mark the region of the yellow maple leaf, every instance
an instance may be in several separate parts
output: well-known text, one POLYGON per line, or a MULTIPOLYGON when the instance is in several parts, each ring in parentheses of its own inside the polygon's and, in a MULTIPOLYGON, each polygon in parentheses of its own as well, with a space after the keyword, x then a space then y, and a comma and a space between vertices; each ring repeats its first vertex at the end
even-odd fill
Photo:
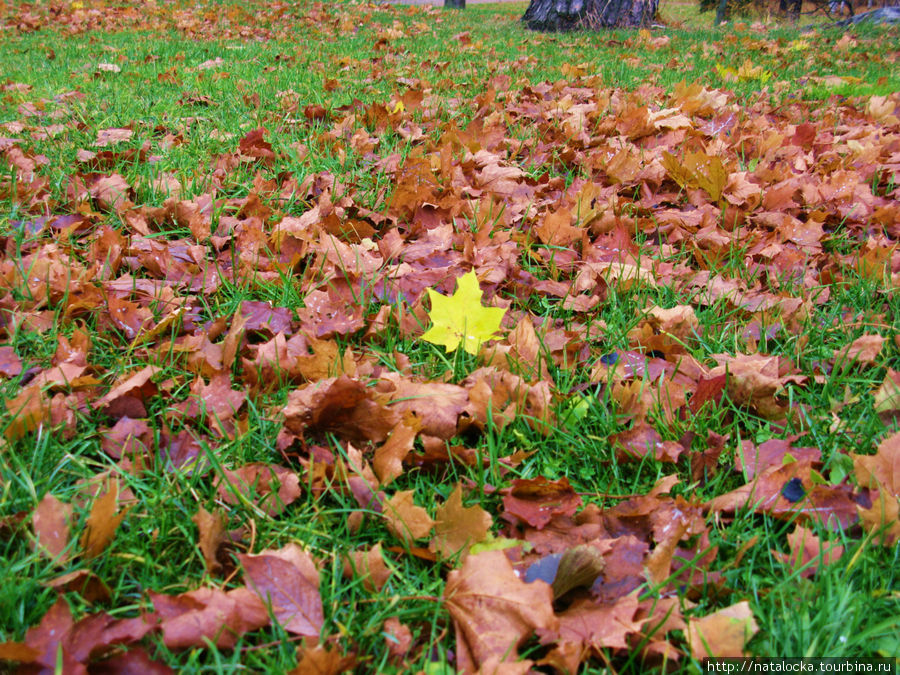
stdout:
POLYGON ((422 339, 431 343, 445 346, 447 352, 455 351, 461 343, 469 354, 476 354, 482 342, 495 338, 506 310, 494 307, 485 307, 481 305, 482 293, 475 272, 470 271, 457 279, 457 288, 452 296, 443 296, 432 289, 427 289, 432 306, 428 313, 433 325, 423 334, 422 339))

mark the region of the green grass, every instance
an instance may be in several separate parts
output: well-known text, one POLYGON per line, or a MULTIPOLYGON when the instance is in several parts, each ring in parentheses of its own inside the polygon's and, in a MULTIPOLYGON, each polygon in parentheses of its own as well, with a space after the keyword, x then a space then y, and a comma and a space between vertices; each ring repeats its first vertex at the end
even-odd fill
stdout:
MULTIPOLYGON (((79 149, 91 149, 100 129, 128 126, 133 132, 100 171, 120 174, 133 187, 135 204, 161 208, 169 196, 153 180, 170 173, 184 186, 183 199, 199 197, 216 185, 218 198, 244 199, 260 181, 291 173, 298 180, 328 171, 351 189, 356 205, 383 212, 395 178, 374 166, 379 159, 435 146, 451 124, 464 129, 495 77, 510 77, 509 104, 521 103, 525 87, 565 80, 596 89, 638 90, 661 107, 681 80, 727 90, 748 117, 756 106, 784 108, 794 124, 819 118, 822 106, 900 91, 895 29, 859 28, 846 48, 835 46, 845 33, 821 29, 811 36, 780 25, 762 31, 741 23, 713 30, 710 16, 673 6, 674 19, 692 28, 654 31, 650 40, 632 31, 562 35, 528 33, 516 21, 525 4, 472 5, 462 13, 370 5, 329 5, 325 21, 302 22, 312 6, 300 3, 279 20, 267 15, 253 27, 270 27, 270 40, 240 39, 236 28, 247 21, 240 4, 196 8, 190 16, 219 16, 191 34, 165 18, 191 3, 172 3, 151 12, 152 25, 72 33, 53 23, 31 33, 5 31, 0 58, 4 81, 32 87, 0 91, 0 136, 17 137, 41 160, 52 213, 71 213, 66 195, 75 174, 93 170, 75 162, 79 149), (392 102, 424 76, 439 103, 432 117, 414 113, 426 136, 420 142, 362 120, 356 125, 379 139, 369 155, 331 131, 342 107, 392 102), (216 160, 259 125, 268 129, 276 160, 215 173, 216 160), (322 104, 333 120, 306 120, 303 109, 322 104), (762 69, 757 77, 726 76, 746 63, 762 69), (222 65, 198 70, 200 64, 218 57, 222 65), (100 63, 116 64, 119 72, 98 69, 100 63), (468 47, 455 37, 467 31, 468 47)), ((387 491, 411 490, 431 514, 461 480, 480 487, 465 498, 497 515, 501 498, 484 486, 502 488, 514 477, 567 477, 586 500, 607 509, 619 501, 606 495, 646 494, 661 477, 677 472, 682 481, 674 493, 699 502, 735 489, 745 481, 730 469, 738 443, 805 433, 802 443, 822 450, 824 476, 837 482, 848 470, 846 451, 870 454, 890 430, 872 411, 872 393, 900 363, 896 335, 900 301, 887 285, 844 270, 844 283, 831 285, 831 298, 760 341, 745 336, 749 316, 726 301, 701 302, 698 289, 679 284, 612 286, 592 315, 562 309, 562 301, 545 295, 509 299, 513 308, 570 330, 586 322, 605 323, 602 336, 586 341, 587 357, 559 365, 544 346, 559 421, 546 436, 521 416, 509 425, 457 440, 490 460, 479 468, 452 461, 432 472, 409 469, 387 491), (787 387, 786 396, 804 411, 781 430, 727 396, 696 414, 668 421, 658 410, 648 416, 664 441, 693 437, 689 450, 703 451, 709 432, 730 436, 716 474, 695 483, 685 463, 616 462, 608 439, 630 423, 609 389, 591 381, 590 370, 600 356, 635 349, 630 333, 640 325, 649 306, 694 305, 702 329, 685 351, 709 366, 712 354, 760 351, 789 359, 811 381, 787 387), (823 361, 874 326, 889 340, 872 368, 836 368, 817 381, 823 361), (522 451, 532 454, 509 471, 498 460, 522 451), (828 414, 840 401, 839 424, 828 414)), ((195 369, 174 350, 128 349, 130 338, 93 309, 66 316, 64 296, 40 308, 54 312, 49 331, 4 327, 0 337, 21 357, 25 370, 50 368, 59 338, 80 329, 91 336, 90 364, 104 391, 120 376, 151 363, 163 368, 147 410, 155 442, 186 429, 202 435, 200 464, 209 472, 168 471, 160 461, 123 479, 137 500, 104 554, 91 562, 75 556, 59 568, 35 551, 28 518, 45 493, 74 504, 79 523, 89 510, 81 483, 116 466, 101 449, 101 431, 116 421, 87 406, 75 411, 76 434, 47 426, 0 447, 0 640, 20 640, 56 600, 46 583, 63 573, 88 568, 110 588, 111 599, 91 604, 77 593, 66 594, 76 616, 101 609, 122 617, 150 608, 147 590, 175 594, 223 581, 207 574, 191 518, 200 507, 222 510, 253 552, 300 540, 319 561, 325 622, 322 633, 359 657, 359 672, 437 672, 456 648, 449 616, 440 601, 448 569, 398 552, 385 557, 394 573, 379 595, 342 576, 343 555, 381 542, 397 544, 376 513, 365 513, 359 529, 347 524, 359 504, 337 485, 312 486, 279 517, 265 517, 248 502, 224 506, 212 481, 222 470, 254 462, 286 463, 275 447, 289 384, 251 392, 244 432, 210 445, 212 422, 179 422, 172 410, 188 397, 195 369), (403 665, 390 662, 382 625, 394 616, 412 628, 415 646, 403 665)), ((690 616, 700 616, 748 599, 760 629, 748 648, 761 656, 896 656, 900 629, 898 547, 883 547, 860 531, 817 534, 845 545, 844 556, 807 581, 778 561, 771 551, 785 552, 793 525, 741 509, 730 523, 710 518, 710 545, 720 548, 705 570, 721 574, 724 588, 700 591, 690 616), (738 551, 755 536, 759 540, 738 560, 738 551)), ((157 635, 145 640, 151 654, 180 672, 284 672, 296 666, 295 639, 275 625, 243 636, 232 651, 211 647, 170 653, 157 635)), ((480 364, 461 351, 450 355, 402 332, 392 318, 382 335, 341 339, 338 344, 397 372, 404 356, 417 377, 460 383, 480 364)), ((196 325, 232 315, 243 301, 270 301, 274 306, 301 309, 315 268, 266 276, 246 269, 210 294, 197 294, 196 325)), ((7 191, 0 202, 0 239, 6 247, 0 270, 0 316, 30 299, 28 287, 14 284, 16 265, 52 238, 81 266, 89 257, 92 237, 30 236, 17 222, 36 217, 7 191)), ((706 259, 718 278, 754 280, 744 263, 750 243, 736 239, 706 259)), ((670 248, 645 225, 630 233, 648 259, 675 264, 696 264, 689 246, 670 248)), ((523 238, 517 262, 540 280, 572 280, 574 272, 535 260, 545 248, 523 238)), ((558 153, 522 168, 569 184, 591 172, 558 153)), ((837 255, 858 255, 865 241, 857 230, 832 226, 824 246, 837 255)), ((271 194, 260 197, 277 217, 305 214, 315 201, 296 193, 281 201, 271 194)), ((169 218, 148 239, 192 239, 190 228, 169 218)), ((651 666, 638 658, 609 652, 618 673, 641 673, 651 666)), ((538 130, 524 117, 509 120, 511 137, 534 140, 538 130)), ((371 288, 354 289, 369 320, 381 305, 371 288)), ((26 382, 21 375, 0 380, 0 399, 12 399, 26 382)), ((108 212, 90 216, 118 233, 129 231, 118 215, 108 212)), ((766 283, 790 296, 808 292, 787 277, 766 283)), ((235 216, 231 206, 219 204, 213 223, 235 216)), ((675 669, 698 673, 699 663, 685 656, 675 669)), ((244 388, 239 358, 231 370, 236 388, 244 388)), ((346 443, 330 436, 328 448, 346 456, 346 443)), ((0 188, 16 171, 0 164, 0 188)), ((596 658, 581 672, 605 672, 596 658)), ((159 303, 151 307, 158 321, 168 310, 159 303)), ((228 243, 232 261, 245 248, 228 243)), ((683 648, 684 636, 676 632, 669 639, 683 648)), ((0 412, 0 430, 14 417, 0 412)), ((643 598, 661 591, 644 586, 643 598)))

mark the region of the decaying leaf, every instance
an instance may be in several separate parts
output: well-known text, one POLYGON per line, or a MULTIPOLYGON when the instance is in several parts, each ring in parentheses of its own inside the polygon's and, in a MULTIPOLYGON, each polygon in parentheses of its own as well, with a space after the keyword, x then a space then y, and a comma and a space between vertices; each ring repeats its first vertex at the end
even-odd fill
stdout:
POLYGON ((558 624, 552 608, 552 592, 549 585, 541 581, 528 584, 518 578, 505 555, 497 550, 467 556, 461 569, 449 573, 443 599, 455 626, 459 669, 473 672, 490 660, 515 661, 518 646, 538 629, 555 630, 558 624))
POLYGON ((414 540, 422 538, 428 535, 434 525, 434 521, 429 517, 427 511, 423 508, 415 505, 413 501, 414 490, 396 492, 392 497, 383 503, 382 515, 389 530, 393 535, 406 542, 411 544, 414 540))
POLYGON ((284 629, 296 635, 319 636, 324 620, 322 602, 319 592, 319 575, 313 559, 298 544, 289 544, 278 550, 267 550, 255 555, 245 554, 238 555, 251 588, 267 606, 284 629))
POLYGON ((118 507, 119 491, 119 483, 117 479, 111 479, 105 493, 95 500, 84 526, 84 531, 80 541, 80 545, 86 558, 90 559, 99 556, 107 547, 112 540, 119 525, 127 513, 128 506, 120 511, 118 507))
POLYGON ((429 546, 443 558, 449 558, 460 553, 464 556, 471 546, 486 539, 493 521, 490 515, 478 505, 467 507, 462 506, 462 485, 457 485, 445 503, 436 510, 435 535, 429 546))
POLYGON ((51 494, 47 492, 32 514, 32 523, 37 540, 37 546, 40 551, 59 563, 65 562, 69 542, 73 511, 72 506, 59 500, 51 494))
POLYGON ((743 601, 698 619, 689 619, 687 633, 691 654, 697 659, 715 657, 739 657, 745 655, 745 648, 750 639, 759 630, 748 602, 743 601))

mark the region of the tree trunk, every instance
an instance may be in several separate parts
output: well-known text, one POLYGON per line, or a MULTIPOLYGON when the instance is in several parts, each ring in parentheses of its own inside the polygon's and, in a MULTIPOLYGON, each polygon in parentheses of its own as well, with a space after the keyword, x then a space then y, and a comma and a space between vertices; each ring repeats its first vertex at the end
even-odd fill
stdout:
POLYGON ((647 27, 651 25, 656 16, 660 0, 531 0, 530 4, 522 18, 527 27, 534 30, 551 31, 565 31, 583 28, 592 29, 619 27, 647 27))
POLYGON ((726 21, 727 13, 727 0, 720 0, 718 4, 716 14, 715 23, 716 27, 726 21))
POLYGON ((444 0, 444 8, 459 9, 465 9, 465 0, 444 0))

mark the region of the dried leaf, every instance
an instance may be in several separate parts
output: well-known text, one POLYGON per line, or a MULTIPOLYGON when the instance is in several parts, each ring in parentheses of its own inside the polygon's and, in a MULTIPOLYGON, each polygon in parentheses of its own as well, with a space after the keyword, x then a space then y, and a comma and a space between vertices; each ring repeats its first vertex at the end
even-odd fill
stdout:
POLYGON ((160 626, 163 633, 163 642, 170 649, 182 649, 205 646, 208 640, 220 648, 232 648, 241 635, 268 625, 269 617, 267 608, 257 594, 244 587, 237 588, 227 592, 220 589, 202 587, 196 590, 174 596, 160 594, 151 591, 149 595, 157 615, 161 621, 160 626))
POLYGON ((224 469, 221 476, 216 478, 215 483, 219 497, 228 504, 234 505, 241 502, 239 495, 260 507, 267 515, 276 516, 282 513, 286 507, 298 499, 302 494, 302 489, 299 484, 299 478, 295 472, 279 465, 260 463, 251 463, 234 470, 224 469))
POLYGON ((70 504, 64 503, 51 494, 47 492, 35 509, 32 515, 32 523, 37 539, 37 549, 59 564, 64 563, 68 557, 66 550, 69 543, 73 509, 70 504))
POLYGON ((95 500, 85 524, 84 531, 80 541, 80 545, 87 559, 91 559, 100 555, 107 547, 112 540, 120 523, 127 513, 127 508, 117 513, 118 509, 119 483, 117 479, 112 479, 109 484, 109 489, 100 497, 95 500))
POLYGON ((817 572, 820 562, 826 565, 832 564, 840 558, 844 550, 843 546, 835 544, 825 545, 814 532, 801 526, 797 525, 792 533, 787 536, 790 554, 773 551, 775 557, 795 570, 803 568, 799 575, 807 578, 811 577, 817 572))
POLYGON ((401 421, 394 429, 386 442, 376 450, 373 462, 373 468, 382 485, 387 485, 403 473, 402 462, 413 448, 413 444, 418 432, 416 427, 401 421))
POLYGON ((689 619, 687 633, 691 654, 698 659, 716 657, 744 657, 746 645, 758 629, 748 602, 743 601, 698 619, 689 619))
POLYGON ((221 513, 211 513, 201 506, 191 519, 197 527, 199 532, 198 546, 202 554, 208 573, 212 574, 220 570, 222 566, 218 559, 219 548, 228 540, 225 524, 225 520, 221 513))
POLYGON ((425 509, 415 505, 413 501, 414 490, 396 492, 391 498, 383 502, 382 516, 385 520, 385 524, 389 531, 395 536, 410 544, 415 540, 427 536, 434 525, 434 521, 429 517, 425 509))
POLYGON ((363 587, 370 592, 381 591, 392 573, 385 563, 380 542, 367 551, 353 551, 344 560, 343 573, 346 578, 359 577, 363 582, 363 587))
POLYGON ((437 508, 435 523, 435 535, 430 544, 430 548, 443 558, 448 558, 461 553, 464 557, 471 546, 485 540, 488 536, 493 521, 490 515, 478 505, 466 508, 462 505, 462 486, 458 484, 445 503, 437 508))
POLYGON ((263 551, 256 555, 242 554, 238 556, 252 589, 271 610, 279 624, 287 631, 298 635, 319 636, 324 620, 323 608, 319 590, 319 574, 312 559, 298 544, 289 544, 281 549, 263 551))

